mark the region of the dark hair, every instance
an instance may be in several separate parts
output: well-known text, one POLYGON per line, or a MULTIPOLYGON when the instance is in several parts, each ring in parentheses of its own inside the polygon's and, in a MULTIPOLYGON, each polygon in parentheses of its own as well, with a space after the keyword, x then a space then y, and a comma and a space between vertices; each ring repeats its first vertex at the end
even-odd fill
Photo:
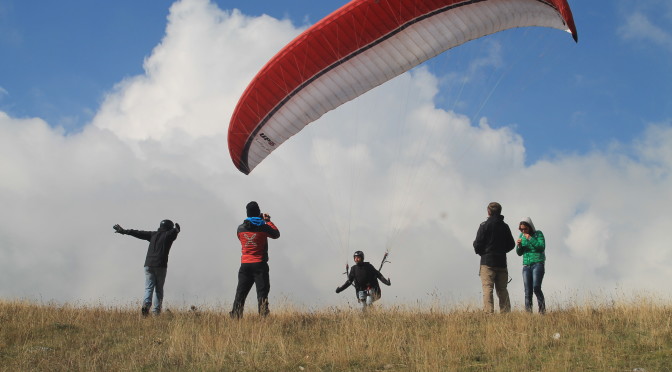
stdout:
POLYGON ((529 228, 529 231, 530 235, 534 234, 535 230, 534 229, 529 223, 525 221, 521 221, 519 224, 519 228, 521 224, 529 228))
POLYGON ((491 202, 490 204, 489 202, 487 209, 490 216, 496 216, 501 215, 502 207, 499 203, 495 202, 491 202))

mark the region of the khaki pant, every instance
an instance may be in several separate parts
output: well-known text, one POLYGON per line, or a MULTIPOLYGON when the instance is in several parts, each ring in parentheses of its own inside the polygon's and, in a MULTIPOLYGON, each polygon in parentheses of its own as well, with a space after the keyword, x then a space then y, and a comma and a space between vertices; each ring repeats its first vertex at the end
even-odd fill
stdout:
POLYGON ((499 303, 500 312, 510 312, 511 308, 509 294, 507 288, 508 276, 508 272, 507 268, 489 267, 491 266, 481 265, 479 273, 482 283, 484 312, 494 313, 493 286, 496 290, 499 303))

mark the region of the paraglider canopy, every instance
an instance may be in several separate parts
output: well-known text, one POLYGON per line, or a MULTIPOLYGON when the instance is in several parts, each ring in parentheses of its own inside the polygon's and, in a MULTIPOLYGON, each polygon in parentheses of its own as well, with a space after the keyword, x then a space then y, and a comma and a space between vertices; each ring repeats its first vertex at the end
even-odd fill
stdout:
POLYGON ((238 102, 231 119, 228 132, 228 144, 232 161, 241 172, 248 174, 276 148, 327 112, 443 52, 471 40, 510 28, 532 26, 549 27, 567 31, 578 41, 577 33, 570 8, 566 0, 353 0, 317 23, 298 36, 271 59, 252 80, 238 102))

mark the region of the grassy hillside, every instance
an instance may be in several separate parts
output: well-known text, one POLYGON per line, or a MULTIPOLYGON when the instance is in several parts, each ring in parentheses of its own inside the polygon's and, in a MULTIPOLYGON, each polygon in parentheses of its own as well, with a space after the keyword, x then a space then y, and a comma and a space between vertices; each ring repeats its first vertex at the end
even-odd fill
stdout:
POLYGON ((130 371, 184 370, 215 371, 505 371, 525 370, 536 371, 672 371, 672 306, 647 301, 606 306, 575 306, 543 315, 515 312, 504 315, 487 315, 473 310, 455 310, 431 311, 395 308, 373 311, 365 315, 355 310, 333 308, 311 312, 278 310, 265 320, 248 313, 242 321, 232 321, 224 310, 174 310, 159 317, 141 318, 136 309, 107 307, 48 306, 24 302, 0 301, 0 369, 4 371, 58 371, 91 370, 130 371))

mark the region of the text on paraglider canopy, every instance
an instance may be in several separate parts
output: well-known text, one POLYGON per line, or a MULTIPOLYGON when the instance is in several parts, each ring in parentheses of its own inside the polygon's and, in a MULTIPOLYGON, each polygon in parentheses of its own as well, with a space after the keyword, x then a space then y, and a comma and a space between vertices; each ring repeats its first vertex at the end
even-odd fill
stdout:
POLYGON ((267 136, 263 133, 260 133, 260 137, 266 141, 267 141, 269 145, 274 146, 275 146, 275 142, 273 141, 267 136))

